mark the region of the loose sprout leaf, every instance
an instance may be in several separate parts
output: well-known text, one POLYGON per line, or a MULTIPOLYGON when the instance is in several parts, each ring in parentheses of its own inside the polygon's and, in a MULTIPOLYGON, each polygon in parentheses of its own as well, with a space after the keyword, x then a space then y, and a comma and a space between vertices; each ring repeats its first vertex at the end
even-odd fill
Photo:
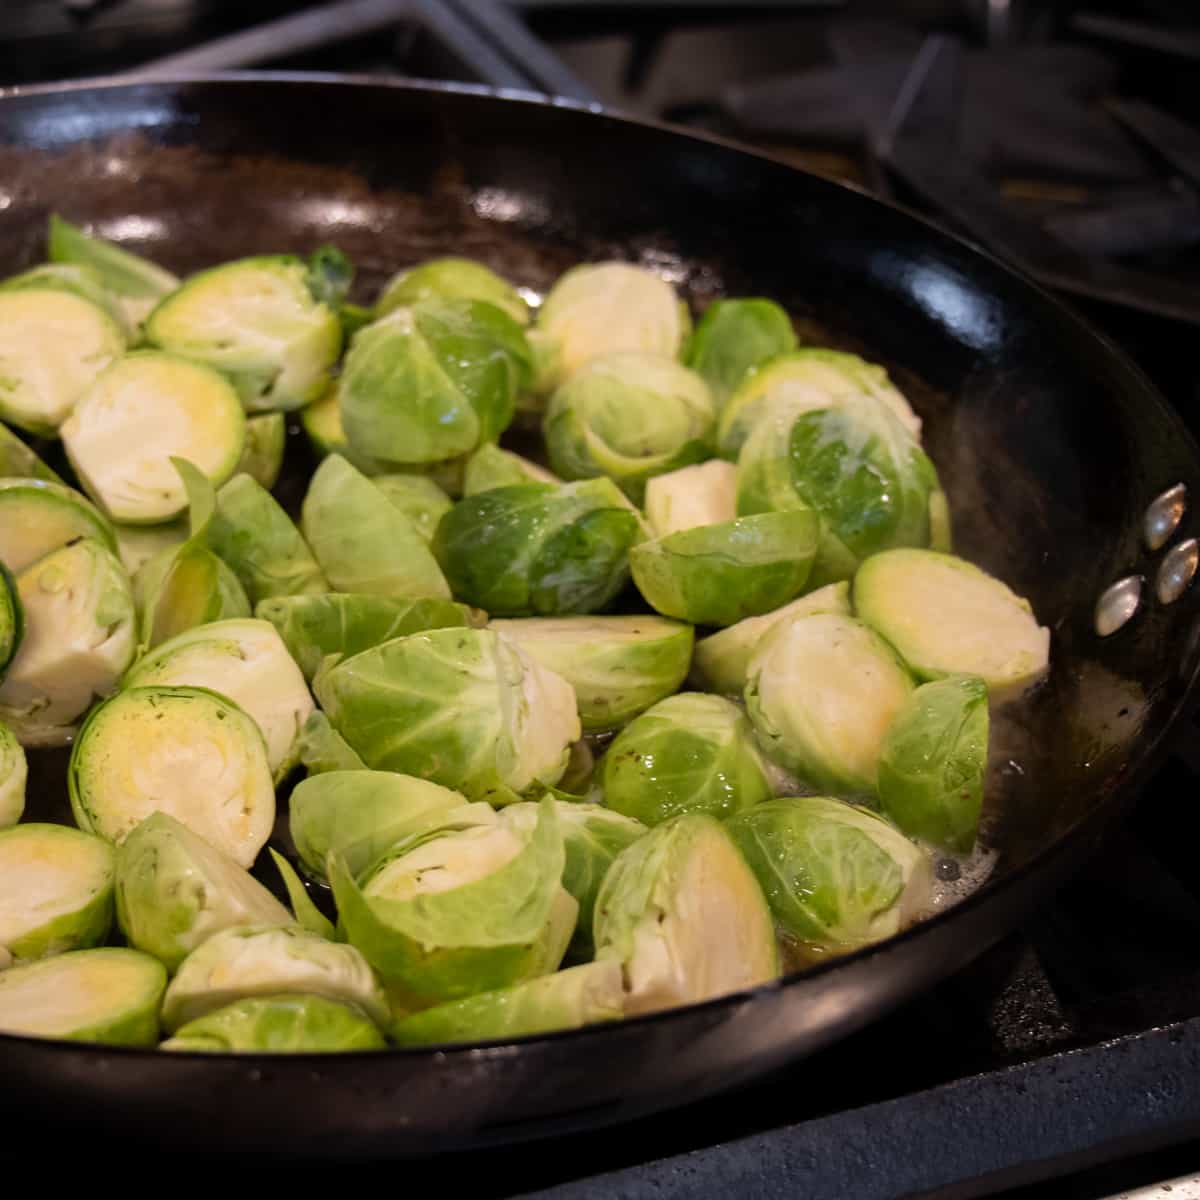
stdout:
POLYGON ((270 854, 288 894, 297 923, 302 928, 311 933, 329 940, 334 940, 336 932, 333 925, 316 906, 293 867, 274 848, 270 848, 270 854))
POLYGON ((334 245, 324 245, 313 252, 309 259, 306 280, 307 286, 315 299, 336 309, 341 305, 349 291, 355 275, 354 265, 346 255, 334 245))

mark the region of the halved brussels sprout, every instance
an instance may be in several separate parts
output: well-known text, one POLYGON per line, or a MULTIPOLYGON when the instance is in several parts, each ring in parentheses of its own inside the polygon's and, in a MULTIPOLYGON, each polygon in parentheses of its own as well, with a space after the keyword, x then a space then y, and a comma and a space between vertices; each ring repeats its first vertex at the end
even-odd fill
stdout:
POLYGON ((141 350, 123 357, 101 373, 81 396, 60 431, 69 461, 87 492, 113 520, 133 524, 159 524, 179 516, 187 507, 188 495, 172 462, 177 456, 187 459, 217 487, 231 476, 241 456, 245 440, 245 418, 235 390, 218 371, 173 355, 141 350))
POLYGON ((286 447, 286 421, 283 412, 272 412, 246 418, 244 449, 233 474, 245 473, 267 490, 273 488, 280 474, 286 447))
POLYGON ((116 550, 116 540, 111 524, 83 495, 64 485, 33 478, 0 479, 0 562, 15 574, 55 550, 78 538, 91 538, 111 550, 116 550))
POLYGON ((184 959, 167 989, 161 1012, 162 1025, 172 1033, 193 1021, 243 999, 286 994, 314 995, 351 1005, 380 1026, 386 1023, 390 1012, 380 984, 363 956, 351 945, 334 943, 295 927, 265 926, 241 926, 222 930, 204 941, 184 959))
POLYGON ((722 819, 772 796, 749 721, 736 705, 720 697, 699 693, 681 693, 665 699, 631 722, 615 739, 602 760, 603 803, 616 811, 653 827, 681 813, 700 812, 722 819))
POLYGON ((361 330, 355 337, 344 364, 339 389, 342 425, 352 448, 397 463, 432 463, 468 453, 482 443, 496 439, 512 420, 517 392, 532 374, 531 353, 520 325, 495 305, 475 300, 428 300, 394 311, 361 330))
POLYGON ((73 294, 103 310, 113 321, 127 339, 134 331, 134 326, 127 321, 124 312, 105 288, 99 275, 92 267, 76 264, 43 263, 0 282, 0 291, 35 290, 59 290, 73 294))
POLYGON ((521 326, 528 325, 531 317, 529 306, 511 284, 482 264, 465 258, 446 257, 430 260, 399 272, 385 284, 376 303, 375 311, 378 316, 383 316, 397 308, 411 306, 430 299, 485 301, 500 309, 521 326))
POLYGON ((173 973, 190 953, 217 932, 241 925, 288 926, 294 923, 292 914, 233 858, 164 811, 157 811, 140 821, 116 851, 116 908, 119 925, 129 944, 161 961, 173 973))
POLYGON ((284 995, 247 998, 213 1011, 184 1025, 158 1047, 167 1051, 206 1053, 330 1053, 382 1049, 386 1044, 376 1025, 356 1008, 321 995, 284 995))
POLYGON ((161 267, 106 240, 87 233, 53 213, 49 218, 48 237, 48 256, 52 262, 84 266, 96 272, 106 291, 115 298, 130 325, 136 327, 142 323, 159 301, 179 286, 179 279, 161 267))
MULTIPOLYGON (((640 822, 598 804, 556 801, 554 805, 564 842, 565 858, 562 879, 563 887, 579 904, 579 915, 568 953, 577 961, 589 959, 593 952, 593 918, 596 897, 608 868, 621 851, 647 833, 647 827, 640 822)), ((526 836, 531 835, 540 811, 537 803, 525 802, 509 806, 501 811, 500 822, 526 836)))
POLYGON ((189 526, 187 520, 182 519, 170 523, 155 525, 114 525, 118 556, 127 573, 132 577, 136 576, 150 560, 159 557, 165 562, 171 553, 189 539, 189 526))
POLYGON ((571 685, 492 630, 449 628, 399 637, 345 660, 318 675, 313 685, 319 702, 338 731, 371 768, 408 773, 462 791, 469 799, 506 803, 537 784, 554 785, 563 773, 570 745, 582 734, 571 685))
MULTIPOLYGON (((339 854, 354 875, 362 872, 411 831, 430 817, 441 818, 468 805, 462 794, 423 779, 390 771, 351 770, 330 770, 303 780, 292 793, 289 806, 289 831, 301 861, 316 878, 324 878, 329 854, 339 854)), ((487 814, 479 815, 480 822, 488 820, 487 814)))
POLYGON ((623 261, 578 265, 562 275, 544 299, 535 320, 543 361, 539 377, 539 391, 551 392, 588 361, 606 353, 633 351, 677 357, 691 326, 687 312, 670 284, 645 269, 623 261))
POLYGON ((890 641, 920 679, 929 680, 952 674, 967 674, 982 677, 993 701, 1002 702, 1017 697, 1041 679, 1048 669, 1050 632, 1039 624, 1028 601, 966 560, 933 551, 896 550, 867 559, 856 575, 852 589, 853 604, 860 617, 890 641))
POLYGON ((744 513, 784 510, 803 504, 819 511, 823 524, 821 548, 814 569, 814 582, 823 583, 849 577, 859 562, 871 555, 896 546, 926 546, 930 538, 930 495, 938 489, 937 472, 918 444, 880 401, 867 396, 847 398, 839 407, 805 412, 796 417, 787 404, 772 404, 744 446, 739 459, 738 511, 744 513))
POLYGON ((309 717, 302 728, 297 743, 297 751, 301 763, 310 776, 333 771, 352 770, 366 770, 365 764, 344 739, 335 731, 324 713, 317 708, 309 717))
POLYGON ((211 623, 191 629, 163 643, 139 659, 122 681, 124 687, 189 687, 209 689, 228 698, 256 722, 266 745, 268 763, 276 780, 281 779, 296 762, 298 733, 315 707, 303 677, 274 626, 264 620, 238 619, 211 623))
POLYGON ((0 561, 0 681, 2 681, 7 668, 16 653, 24 634, 24 616, 16 581, 6 567, 0 561))
POLYGON ((18 963, 94 946, 108 937, 113 915, 114 857, 112 847, 93 835, 60 825, 28 823, 0 832, 0 944, 18 963))
POLYGON ((251 865, 273 829, 275 813, 275 794, 263 738, 254 720, 227 698, 204 689, 183 687, 127 688, 93 710, 75 741, 67 773, 72 809, 78 826, 119 844, 153 812, 166 812, 246 868, 251 865))
POLYGON ((740 813, 726 827, 760 881, 779 927, 790 937, 811 950, 844 952, 892 935, 914 919, 929 898, 933 870, 928 856, 886 821, 870 811, 826 796, 775 799, 740 813))
POLYGON ((24 632, 21 643, 0 684, 0 719, 8 723, 26 746, 68 744, 76 723, 95 699, 110 692, 132 660, 135 649, 135 615, 131 585, 117 557, 98 542, 85 538, 51 553, 22 572, 16 581, 24 618, 24 632))
POLYGON ((417 1008, 500 988, 553 971, 558 966, 574 928, 578 905, 560 885, 564 862, 563 842, 552 801, 543 800, 533 834, 525 839, 500 823, 438 830, 401 844, 356 882, 342 859, 331 857, 331 878, 341 922, 351 943, 359 948, 383 978, 396 1007, 417 1008))
POLYGON ((604 878, 595 907, 596 960, 613 959, 622 965, 626 991, 625 1013, 637 1014, 701 1001, 768 982, 779 974, 778 953, 770 911, 756 879, 722 825, 710 816, 690 812, 663 823, 621 852, 604 878))
POLYGON ((783 309, 771 300, 758 298, 735 298, 715 301, 705 310, 692 335, 687 352, 688 365, 707 381, 720 411, 749 372, 775 358, 796 348, 797 340, 791 319, 783 309))
POLYGON ((755 650, 767 633, 779 623, 814 613, 829 612, 850 616, 849 583, 841 581, 818 589, 760 616, 750 617, 695 642, 690 676, 701 688, 721 694, 741 697, 747 681, 748 666, 755 650))
POLYGON ((70 952, 0 972, 0 1033, 112 1045, 153 1046, 159 1038, 158 1009, 167 983, 165 970, 160 962, 135 950, 120 948, 96 948, 70 952))
POLYGON ((425 475, 409 474, 383 474, 373 478, 372 482, 400 512, 407 516, 424 541, 431 542, 438 523, 453 505, 453 501, 433 479, 425 475))
POLYGON ((700 526, 636 545, 629 555, 633 578, 644 598, 660 613, 696 624, 727 626, 748 617, 771 611, 795 597, 807 582, 818 544, 821 524, 814 510, 797 508, 784 512, 764 513, 712 525, 700 526))
POLYGON ((24 812, 26 787, 28 772, 25 754, 14 732, 0 722, 0 830, 16 825, 24 812))
POLYGON ((609 476, 636 502, 640 504, 649 477, 707 459, 717 411, 704 379, 666 355, 623 351, 591 358, 553 393, 542 425, 551 466, 565 480, 609 476))
POLYGON ((617 487, 605 478, 554 487, 532 484, 491 489, 461 500, 441 521, 432 547, 456 596, 497 616, 547 615, 596 612, 610 602, 627 580, 629 551, 643 536, 641 519, 617 487))
POLYGON ((217 493, 215 512, 206 533, 208 545, 234 570, 252 605, 276 596, 327 592, 329 586, 311 551, 294 524, 269 491, 247 474, 233 476, 217 493))
POLYGON ((915 689, 913 681, 891 647, 869 627, 856 619, 835 613, 817 613, 778 623, 760 642, 749 663, 745 696, 748 713, 767 756, 801 775, 813 785, 856 794, 876 795, 878 761, 889 726, 915 689))
POLYGON ((587 963, 508 987, 440 1005, 400 1019, 389 1030, 392 1039, 401 1046, 445 1044, 498 1040, 568 1029, 622 1018, 624 997, 620 965, 613 961, 587 963))
POLYGON ((302 532, 327 579, 338 591, 393 596, 431 596, 449 598, 449 587, 430 551, 414 525, 373 483, 339 455, 331 455, 322 462, 312 477, 302 508, 302 532))
POLYGON ((315 300, 308 287, 306 263, 290 255, 248 257, 194 274, 156 307, 144 324, 147 340, 164 350, 216 367, 231 380, 248 412, 297 409, 315 400, 323 393, 342 346, 341 326, 332 308, 315 300))
POLYGON ((573 685, 583 730, 595 733, 618 728, 677 689, 687 674, 694 636, 692 626, 655 616, 582 616, 499 620, 489 623, 492 629, 520 645, 529 655, 573 685))
POLYGON ((6 426, 0 423, 0 478, 30 478, 43 480, 62 485, 63 481, 58 474, 45 464, 32 448, 6 426))
POLYGON ((39 287, 0 288, 0 418, 41 437, 54 435, 92 381, 126 350, 123 329, 103 307, 71 291, 50 285, 39 287))
POLYGON ((450 600, 425 597, 408 598, 350 593, 327 593, 323 595, 282 596, 263 601, 257 607, 255 615, 274 624, 307 679, 311 680, 329 655, 347 658, 396 638, 437 628, 465 627, 479 623, 472 609, 450 600))
POLYGON ((989 721, 987 688, 980 678, 965 676, 952 676, 919 686, 893 720, 885 738, 878 767, 878 786, 881 809, 907 834, 959 853, 968 853, 974 845, 979 822, 988 752, 989 721))
POLYGON ((656 538, 696 527, 731 521, 737 517, 736 499, 737 473, 734 465, 723 460, 714 459, 707 462, 686 467, 658 476, 648 481, 645 496, 646 520, 656 538))
POLYGON ((493 443, 484 443, 467 459, 463 480, 463 495, 468 496, 496 488, 532 483, 559 485, 563 481, 541 466, 511 451, 501 448, 493 443))
POLYGON ((756 424, 765 405, 783 398, 801 411, 839 407, 848 398, 867 395, 883 403, 914 439, 920 439, 921 423, 903 395, 891 384, 884 368, 867 362, 855 355, 829 349, 805 347, 781 356, 763 365, 744 379, 734 392, 722 414, 717 435, 720 452, 725 458, 736 459, 743 444, 756 424))
POLYGON ((339 381, 335 378, 320 397, 299 412, 301 424, 315 454, 321 458, 331 454, 339 454, 366 475, 373 476, 394 470, 394 466, 364 454, 359 454, 349 446, 342 424, 339 399, 339 381))

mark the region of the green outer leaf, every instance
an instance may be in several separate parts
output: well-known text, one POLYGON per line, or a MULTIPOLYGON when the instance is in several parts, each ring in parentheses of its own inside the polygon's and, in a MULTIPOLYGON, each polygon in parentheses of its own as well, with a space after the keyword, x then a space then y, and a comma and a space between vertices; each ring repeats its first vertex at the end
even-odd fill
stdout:
POLYGON ((0 830, 16 825, 23 813, 25 804, 25 793, 28 771, 25 753, 14 732, 6 725, 0 722, 0 830))
POLYGON ((73 263, 90 267, 97 272, 106 290, 124 300, 158 301, 179 286, 179 279, 161 267, 107 240, 87 234, 56 214, 50 214, 47 244, 49 260, 60 263, 73 263))
POLYGON ((310 714, 301 730, 297 743, 297 751, 300 763, 304 766, 309 776, 340 770, 366 770, 365 763, 333 728, 325 714, 318 709, 310 714))
POLYGON ((376 303, 375 311, 378 316, 383 316, 397 308, 410 306, 431 299, 483 300, 502 310, 520 326, 528 325, 531 318, 529 306, 511 284, 482 264, 464 258, 444 257, 430 260, 404 270, 391 278, 384 286, 376 303))
POLYGON ((334 940, 336 935, 334 926, 315 905, 303 883, 289 862, 273 848, 269 847, 270 854, 285 887, 298 925, 303 929, 327 940, 334 940))
POLYGON ((732 298, 713 302, 705 311, 692 334, 686 356, 687 364, 707 381, 720 410, 748 373, 778 355, 795 350, 797 339, 790 317, 780 306, 768 299, 752 298, 732 298))
MULTIPOLYGON (((0 561, 0 684, 3 680, 6 670, 19 649, 24 631, 24 613, 15 579, 10 571, 0 561)), ((0 828, 4 824, 0 820, 0 828)))
POLYGON ((355 271, 353 263, 339 248, 331 244, 326 244, 314 251, 309 257, 306 283, 315 300, 338 309, 346 296, 354 279, 355 271))
POLYGON ((391 503, 409 518, 418 532, 426 543, 430 542, 441 518, 453 506, 453 502, 441 487, 429 476, 419 474, 389 473, 375 476, 372 481, 391 503))
POLYGON ((273 488, 281 472, 286 446, 286 420, 283 413, 275 412, 248 417, 246 421, 246 436, 242 455, 233 474, 246 473, 266 490, 273 488))
POLYGON ((115 553, 116 541, 111 523, 80 493, 64 485, 33 478, 0 479, 0 561, 15 574, 39 559, 78 537, 91 537, 115 553))
POLYGON ((0 478, 32 478, 50 482, 65 486, 61 477, 42 461, 35 451, 24 442, 15 432, 0 423, 0 478))

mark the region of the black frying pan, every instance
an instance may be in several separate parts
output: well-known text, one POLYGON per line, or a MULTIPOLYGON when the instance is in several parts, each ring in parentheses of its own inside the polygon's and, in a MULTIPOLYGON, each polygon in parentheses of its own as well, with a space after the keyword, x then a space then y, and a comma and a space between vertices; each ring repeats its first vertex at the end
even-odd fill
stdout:
MULTIPOLYGON (((571 107, 448 89, 295 77, 245 78, 36 89, 0 97, 0 269, 9 273, 41 257, 46 216, 55 209, 185 272, 236 255, 337 243, 359 264, 365 294, 397 267, 439 252, 476 256, 517 281, 541 289, 578 259, 630 256, 660 267, 698 303, 719 292, 769 295, 791 309, 805 338, 858 350, 887 365, 926 421, 926 441, 953 503, 958 549, 1027 594, 1054 634, 1051 678, 1029 703, 996 724, 985 828, 997 862, 990 882, 963 901, 884 944, 752 992, 602 1028, 480 1048, 298 1058, 176 1056, 0 1037, 0 1103, 24 1120, 136 1134, 162 1145, 329 1154, 406 1154, 485 1144, 612 1122, 723 1089, 836 1039, 965 963, 1025 916, 1083 858, 1158 758, 1171 725, 1186 711, 1197 673, 1197 599, 1148 604, 1121 633, 1102 641, 1093 631, 1093 606, 1106 585, 1133 571, 1152 579, 1157 560, 1140 541, 1146 505, 1167 486, 1181 482, 1200 496, 1200 462, 1190 437, 1145 379, 1115 350, 1056 301, 977 250, 898 210, 775 162, 720 144, 571 107)), ((60 812, 59 778, 33 798, 40 812, 60 812)))

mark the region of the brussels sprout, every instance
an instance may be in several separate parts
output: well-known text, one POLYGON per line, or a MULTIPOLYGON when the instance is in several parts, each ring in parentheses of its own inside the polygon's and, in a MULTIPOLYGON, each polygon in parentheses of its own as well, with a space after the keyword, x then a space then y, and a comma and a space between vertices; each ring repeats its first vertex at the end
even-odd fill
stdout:
POLYGON ((325 714, 318 709, 309 716, 301 730, 297 743, 297 751, 299 759, 309 776, 333 771, 352 770, 365 770, 365 764, 344 739, 333 728, 325 714))
POLYGON ((0 1033, 113 1045, 152 1046, 158 1041, 158 1010, 166 985, 166 973, 161 963, 135 950, 120 948, 97 948, 70 952, 0 972, 0 1033))
POLYGON ((681 813, 700 812, 723 818, 772 795, 748 720, 736 705, 720 697, 698 693, 681 693, 665 699, 631 722, 612 743, 602 761, 602 787, 604 803, 616 811, 653 827, 681 813))
POLYGON ((462 791, 469 799, 503 803, 539 784, 554 785, 563 773, 570 745, 582 734, 571 685, 491 630, 450 628, 415 634, 391 640, 343 661, 317 676, 314 686, 319 702, 337 730, 372 769, 405 772, 462 791))
POLYGON ((24 811, 26 786, 28 771, 24 751, 12 730, 0 722, 0 830, 16 825, 24 811))
POLYGON ((207 546, 207 532, 211 525, 216 503, 211 481, 184 459, 172 460, 189 496, 189 538, 177 547, 165 549, 143 564, 134 583, 134 594, 139 617, 139 645, 144 651, 194 627, 219 620, 249 617, 250 603, 234 571, 207 546))
POLYGON ((295 764, 297 738, 314 705, 302 675, 274 626, 264 620, 240 619, 210 623, 184 632, 156 647, 137 662, 122 681, 124 687, 195 687, 216 691, 231 700, 257 723, 266 745, 268 763, 277 781, 295 764))
POLYGON ((294 524, 269 491, 247 474, 233 476, 217 493, 214 515, 206 533, 208 545, 235 572, 252 605, 275 596, 328 592, 329 586, 311 551, 294 524))
POLYGON ((819 348, 802 348, 774 359, 746 377, 736 389, 722 413, 716 437, 723 457, 735 459, 766 404, 782 399, 802 410, 814 410, 840 406, 846 399, 866 395, 881 402, 915 440, 921 436, 921 422, 903 396, 890 382, 884 369, 845 352, 819 348))
POLYGON ((79 493, 68 487, 48 481, 29 478, 0 479, 0 562, 15 574, 55 550, 80 537, 93 539, 111 550, 116 550, 116 540, 112 527, 105 517, 79 493))
POLYGON ((257 617, 270 621, 277 629, 307 679, 312 680, 328 655, 347 658, 398 637, 438 628, 464 627, 478 623, 472 610, 453 601, 437 598, 408 598, 342 593, 279 597, 261 602, 256 609, 257 617))
POLYGON ((407 474, 385 474, 374 477, 373 483, 399 511, 409 518, 416 530, 427 544, 431 542, 438 523, 444 514, 453 506, 453 502, 434 480, 425 475, 407 474))
POLYGON ((283 883, 295 916, 295 924, 306 931, 331 941, 337 940, 335 925, 318 908, 312 899, 305 885, 289 862, 273 848, 269 848, 269 852, 283 883))
POLYGON ((0 943, 18 963, 97 945, 105 939, 113 921, 114 856, 111 846, 97 837, 58 824, 21 824, 0 833, 0 943))
POLYGON ((911 921, 929 898, 932 876, 930 858, 885 820, 867 810, 824 796, 775 799, 741 813, 726 826, 759 880, 781 930, 810 949, 844 952, 889 936, 911 921))
POLYGON ((736 501, 737 473, 733 464, 717 459, 656 476, 648 482, 645 495, 647 521, 654 536, 659 538, 685 530, 734 520, 737 516, 736 501))
POLYGON ((429 596, 449 598, 449 589, 435 559, 411 520, 395 507, 383 493, 341 456, 333 455, 324 460, 313 475, 302 508, 302 532, 329 582, 340 592, 363 592, 387 596, 429 596))
POLYGON ((744 446, 739 459, 738 511, 743 514, 787 509, 801 504, 817 509, 823 520, 821 549, 813 571, 815 583, 825 583, 848 577, 863 558, 894 546, 926 546, 930 538, 930 496, 938 487, 935 468, 916 442, 880 402, 869 397, 849 397, 837 408, 800 413, 793 420, 785 405, 771 407, 744 446))
POLYGON ((688 812, 658 826, 620 853, 605 877, 594 907, 597 961, 611 959, 621 963, 625 981, 627 1014, 642 1013, 701 1001, 768 982, 779 974, 778 954, 771 915, 760 886, 721 824, 707 815, 688 812))
POLYGON ((282 412, 272 412, 246 418, 244 449, 233 474, 247 474, 268 491, 273 488, 281 472, 286 445, 286 420, 282 412))
POLYGON ((698 323, 688 346, 687 362, 709 385, 718 408, 722 408, 747 374, 772 359, 795 349, 798 342, 790 317, 780 306, 769 300, 757 298, 740 298, 714 301, 706 310, 698 323))
MULTIPOLYGON (((430 817, 442 818, 451 811, 463 809, 467 803, 461 794, 431 782, 395 772, 339 769, 312 776, 295 787, 290 800, 289 830, 298 855, 313 876, 324 879, 330 853, 339 855, 355 875, 362 872, 395 844, 430 817)), ((479 821, 488 821, 488 812, 476 815, 479 821)))
POLYGON ((967 676, 952 676, 919 686, 893 720, 884 740, 878 767, 878 786, 881 809, 907 834, 962 854, 971 851, 977 834, 987 760, 989 724, 987 688, 981 679, 967 676))
POLYGON ((101 238, 89 235, 53 213, 49 219, 48 238, 48 255, 52 262, 84 266, 96 272, 105 289, 118 303, 128 323, 135 327, 142 323, 159 301, 179 286, 179 278, 155 264, 101 238))
POLYGON ((520 326, 510 316, 489 303, 471 300, 427 300, 408 308, 400 308, 358 332, 347 355, 339 387, 342 425, 352 448, 396 463, 432 463, 470 452, 483 442, 495 440, 511 421, 518 389, 528 381, 532 370, 530 351, 520 326))
POLYGON ((383 316, 397 308, 412 306, 431 299, 484 301, 500 309, 521 326, 529 325, 531 315, 529 307, 514 287, 484 265, 465 258, 446 257, 430 260, 402 271, 391 278, 382 290, 375 306, 376 315, 383 316))
POLYGON ((645 599, 661 614, 698 624, 728 626, 747 617, 771 611, 795 597, 809 578, 821 525, 813 510, 797 508, 786 512, 764 513, 727 522, 693 528, 635 546, 630 555, 633 578, 645 599))
POLYGON ((130 945, 159 959, 171 973, 202 943, 222 930, 244 925, 287 926, 293 924, 292 914, 235 860, 166 812, 157 810, 136 825, 116 851, 116 904, 119 926, 130 945))
POLYGON ((86 538, 53 552, 23 571, 16 582, 25 620, 22 641, 0 685, 0 719, 8 723, 25 746, 68 744, 75 724, 96 697, 109 693, 132 660, 135 648, 135 614, 130 583, 116 556, 99 543, 86 538))
POLYGON ((761 616, 747 618, 696 642, 692 662, 691 677, 698 686, 716 693, 741 697, 747 681, 747 671, 752 655, 761 641, 776 624, 819 612, 830 612, 850 616, 849 583, 841 581, 821 588, 761 616))
POLYGON ((498 990, 447 1003, 399 1019, 388 1032, 398 1045, 427 1045, 502 1040, 579 1027, 622 1017, 624 997, 621 970, 615 961, 587 963, 498 990))
MULTIPOLYGON (((569 949, 569 955, 578 961, 590 958, 593 952, 593 916, 596 897, 609 866, 621 851, 646 834, 648 828, 639 821, 596 804, 555 801, 555 808, 564 843, 565 858, 562 879, 563 886, 579 905, 578 921, 569 949)), ((539 811, 538 804, 527 802, 509 806, 501 811, 500 821, 525 836, 532 834, 539 811)))
POLYGON ((573 685, 583 731, 601 732, 618 728, 677 689, 687 674, 694 634, 689 625, 653 616, 574 617, 534 618, 492 621, 489 627, 520 645, 529 655, 573 685))
POLYGON ((1048 669, 1050 630, 1039 626, 1028 601, 1012 592, 1006 585, 963 559, 932 551, 896 550, 869 558, 856 575, 852 587, 853 604, 860 617, 888 639, 921 680, 937 679, 950 674, 967 674, 982 677, 993 701, 1002 702, 1017 697, 1041 679, 1048 669))
POLYGON ((0 423, 0 478, 30 478, 48 481, 61 485, 63 481, 20 437, 0 423))
POLYGON ((463 481, 463 495, 468 496, 496 488, 532 483, 559 485, 562 481, 549 471, 517 454, 501 448, 493 443, 484 443, 467 460, 463 481))
POLYGON ((186 509, 189 497, 172 463, 175 456, 187 459, 215 485, 219 485, 231 476, 241 456, 245 440, 245 418, 235 390, 216 370, 174 356, 153 351, 139 351, 124 357, 102 372, 82 395, 60 431, 69 461, 87 492, 113 520, 135 524, 159 524, 179 516, 186 509))
POLYGON ((354 451, 347 441, 342 424, 339 399, 339 380, 333 380, 317 400, 303 408, 300 413, 300 422, 315 454, 322 458, 330 454, 338 454, 345 458, 361 472, 369 476, 379 475, 395 468, 380 460, 354 451))
POLYGON ((75 293, 53 285, 38 287, 0 288, 0 418, 35 435, 53 436, 95 377, 122 354, 126 346, 122 328, 104 308, 75 293))
POLYGON ((146 339, 162 349, 212 366, 230 378, 248 412, 297 409, 320 397, 341 349, 341 327, 333 310, 313 297, 307 285, 305 264, 295 256, 258 256, 227 263, 193 275, 156 307, 145 323, 146 339))
POLYGON ((622 262, 577 265, 562 276, 546 296, 536 316, 536 330, 543 343, 544 366, 539 379, 539 390, 551 391, 592 358, 613 352, 636 351, 676 358, 690 329, 687 312, 670 285, 644 268, 622 262))
POLYGON ((321 996, 286 995, 251 997, 218 1009, 183 1026, 159 1046, 161 1050, 203 1053, 331 1053, 383 1049, 385 1042, 376 1025, 353 1007, 321 996))
POLYGON ((914 690, 914 683, 890 646, 864 623, 838 613, 815 613, 779 623, 761 640, 750 661, 745 695, 747 710, 765 752, 776 761, 798 773, 815 786, 856 794, 875 795, 878 762, 887 730, 914 690))
POLYGON ((93 710, 79 732, 67 771, 72 810, 79 827, 120 844, 144 818, 155 812, 167 812, 245 868, 251 865, 272 830, 275 813, 275 796, 263 738, 254 720, 227 698, 197 687, 149 687, 125 689, 93 710))
POLYGON ((432 547, 456 596, 497 616, 547 615, 594 612, 609 603, 627 581, 629 551, 643 535, 640 517, 611 480, 599 479, 557 487, 535 484, 490 489, 461 500, 440 523, 432 547))
POLYGON ((189 526, 187 520, 182 520, 156 525, 114 525, 118 556, 127 573, 132 577, 136 576, 149 561, 157 557, 164 561, 189 538, 189 526))
POLYGON ((225 929, 211 936, 185 958, 165 992, 161 1015, 163 1026, 170 1032, 241 999, 289 994, 314 995, 349 1004, 381 1026, 388 1020, 389 1010, 382 988, 364 957, 352 945, 334 943, 295 927, 250 925, 225 929))
POLYGON ((560 884, 564 862, 563 842, 552 800, 543 800, 535 828, 527 840, 500 824, 443 829, 401 844, 356 882, 340 857, 331 857, 331 878, 341 922, 351 943, 359 948, 385 981, 397 1007, 421 1007, 505 987, 556 969, 576 924, 577 905, 560 884))
POLYGON ((0 683, 2 681, 7 668, 15 655, 24 635, 24 615, 16 581, 4 565, 0 562, 0 683))
POLYGON ((707 459, 717 410, 704 379, 667 356, 636 352, 618 352, 591 358, 552 394, 545 418, 544 431, 551 467, 566 480, 606 475, 614 480, 635 502, 641 502, 649 477, 707 459))

